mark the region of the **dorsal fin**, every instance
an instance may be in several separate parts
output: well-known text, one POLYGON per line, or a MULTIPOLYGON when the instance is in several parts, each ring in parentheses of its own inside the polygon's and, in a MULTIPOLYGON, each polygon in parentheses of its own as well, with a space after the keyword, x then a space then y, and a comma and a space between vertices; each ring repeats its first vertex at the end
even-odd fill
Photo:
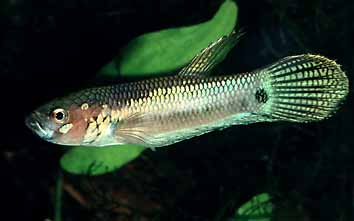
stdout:
POLYGON ((216 41, 212 43, 206 48, 202 50, 199 54, 195 56, 189 64, 182 68, 178 75, 187 76, 202 76, 202 74, 206 74, 210 72, 216 65, 223 61, 228 53, 235 45, 243 34, 244 33, 234 31, 227 36, 223 36, 216 41))

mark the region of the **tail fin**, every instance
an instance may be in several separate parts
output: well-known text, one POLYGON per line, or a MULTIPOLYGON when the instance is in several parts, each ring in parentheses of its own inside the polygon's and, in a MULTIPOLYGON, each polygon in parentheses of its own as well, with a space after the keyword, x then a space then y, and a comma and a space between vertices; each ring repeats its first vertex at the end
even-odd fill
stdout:
POLYGON ((347 95, 349 90, 348 78, 337 63, 322 56, 307 54, 287 57, 261 70, 263 78, 263 86, 269 98, 262 108, 261 113, 271 116, 272 120, 279 120, 297 122, 305 122, 318 121, 330 117, 338 108, 347 95))

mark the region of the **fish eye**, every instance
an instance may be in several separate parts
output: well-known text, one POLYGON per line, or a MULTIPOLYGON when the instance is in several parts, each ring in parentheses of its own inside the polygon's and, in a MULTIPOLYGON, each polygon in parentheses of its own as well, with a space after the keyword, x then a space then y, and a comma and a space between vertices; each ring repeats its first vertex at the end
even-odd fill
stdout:
POLYGON ((54 110, 51 112, 51 117, 54 121, 58 123, 62 123, 66 120, 67 116, 67 112, 63 109, 59 108, 54 110))

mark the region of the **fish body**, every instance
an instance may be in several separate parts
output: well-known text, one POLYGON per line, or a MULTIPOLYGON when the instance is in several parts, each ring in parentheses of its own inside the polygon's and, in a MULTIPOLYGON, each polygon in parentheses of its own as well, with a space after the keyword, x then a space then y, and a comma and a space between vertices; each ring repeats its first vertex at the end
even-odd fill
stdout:
POLYGON ((35 110, 26 120, 26 124, 43 139, 55 143, 64 145, 99 146, 107 146, 119 144, 136 144, 154 148, 168 145, 218 129, 226 128, 233 125, 263 122, 285 121, 302 123, 322 120, 331 116, 339 106, 349 92, 348 79, 337 63, 322 56, 316 55, 301 55, 286 57, 266 67, 248 73, 218 76, 209 75, 212 69, 223 60, 229 50, 236 44, 238 37, 235 32, 228 36, 224 37, 213 43, 199 54, 185 67, 176 75, 110 86, 87 89, 53 101, 35 110))

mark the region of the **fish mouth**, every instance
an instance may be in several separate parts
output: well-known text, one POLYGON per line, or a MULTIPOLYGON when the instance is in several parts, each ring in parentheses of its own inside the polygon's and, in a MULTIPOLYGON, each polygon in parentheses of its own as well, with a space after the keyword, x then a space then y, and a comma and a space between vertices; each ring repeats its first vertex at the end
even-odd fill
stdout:
POLYGON ((33 112, 30 116, 26 117, 25 122, 26 126, 39 136, 44 139, 49 140, 51 139, 52 133, 51 133, 45 129, 45 128, 40 122, 40 118, 39 113, 33 112))

